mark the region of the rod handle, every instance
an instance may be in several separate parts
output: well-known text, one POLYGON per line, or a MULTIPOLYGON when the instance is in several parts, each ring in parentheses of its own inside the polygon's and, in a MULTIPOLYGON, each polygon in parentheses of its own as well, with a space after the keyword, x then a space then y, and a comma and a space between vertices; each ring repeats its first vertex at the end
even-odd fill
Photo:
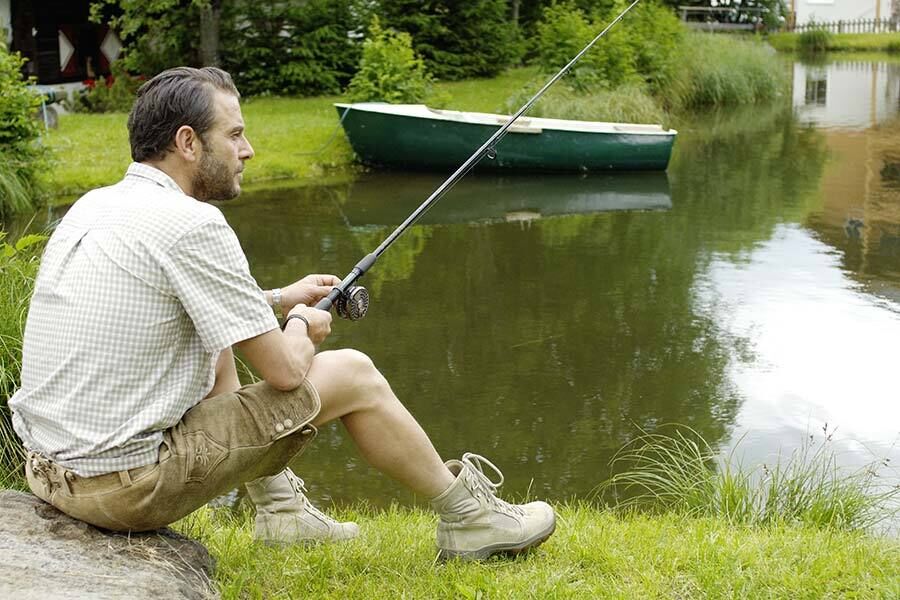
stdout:
POLYGON ((374 252, 368 254, 361 259, 339 285, 333 288, 329 294, 315 305, 316 309, 329 311, 340 296, 345 293, 361 276, 365 274, 372 265, 376 262, 378 255, 374 252))

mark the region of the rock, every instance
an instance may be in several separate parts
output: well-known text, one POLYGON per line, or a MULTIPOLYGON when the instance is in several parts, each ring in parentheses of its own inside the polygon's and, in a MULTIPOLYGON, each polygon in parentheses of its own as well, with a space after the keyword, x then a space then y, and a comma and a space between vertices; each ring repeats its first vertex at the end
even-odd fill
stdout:
POLYGON ((6 489, 0 492, 0 597, 19 600, 70 599, 151 599, 155 600, 186 599, 194 600, 219 598, 210 578, 215 564, 204 546, 168 529, 129 535, 105 531, 69 517, 31 494, 6 489))

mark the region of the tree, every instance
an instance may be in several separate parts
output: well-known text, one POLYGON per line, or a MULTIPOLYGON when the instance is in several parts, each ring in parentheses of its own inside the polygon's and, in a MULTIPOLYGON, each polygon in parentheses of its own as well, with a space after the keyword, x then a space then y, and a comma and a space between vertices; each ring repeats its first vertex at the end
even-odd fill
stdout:
POLYGON ((517 28, 510 26, 509 8, 505 0, 425 0, 381 0, 380 11, 385 26, 409 33, 412 37, 414 48, 425 60, 429 70, 441 79, 460 79, 468 77, 486 77, 496 75, 521 57, 521 43, 517 28))
POLYGON ((125 47, 123 61, 128 71, 151 75, 170 67, 178 65, 202 66, 215 63, 218 53, 219 19, 225 0, 94 0, 91 6, 91 18, 97 22, 106 22, 117 31, 125 47), (200 37, 200 44, 196 38, 198 30, 200 37))

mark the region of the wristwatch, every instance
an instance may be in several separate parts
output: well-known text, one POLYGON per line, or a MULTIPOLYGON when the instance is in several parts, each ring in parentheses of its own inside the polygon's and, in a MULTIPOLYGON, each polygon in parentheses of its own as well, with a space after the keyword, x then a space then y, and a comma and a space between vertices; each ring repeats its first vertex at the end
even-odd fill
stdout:
POLYGON ((274 288, 271 293, 272 295, 272 303, 276 318, 280 321, 283 319, 282 298, 282 292, 281 288, 274 288))

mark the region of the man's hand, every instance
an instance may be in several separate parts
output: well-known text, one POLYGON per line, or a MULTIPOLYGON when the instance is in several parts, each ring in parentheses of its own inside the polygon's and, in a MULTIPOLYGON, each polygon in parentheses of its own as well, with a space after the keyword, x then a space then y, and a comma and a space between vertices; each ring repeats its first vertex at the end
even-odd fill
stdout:
POLYGON ((330 312, 316 309, 302 304, 297 304, 290 311, 286 318, 293 314, 302 315, 309 324, 307 328, 301 319, 292 319, 285 329, 285 334, 290 334, 292 328, 296 327, 301 328, 306 327, 306 334, 315 345, 318 345, 327 338, 331 331, 331 326, 332 316, 330 312))
POLYGON ((326 274, 311 274, 282 289, 282 305, 285 311, 289 311, 298 304, 303 304, 309 307, 315 306, 319 301, 330 293, 333 288, 339 284, 341 280, 334 275, 326 274))

